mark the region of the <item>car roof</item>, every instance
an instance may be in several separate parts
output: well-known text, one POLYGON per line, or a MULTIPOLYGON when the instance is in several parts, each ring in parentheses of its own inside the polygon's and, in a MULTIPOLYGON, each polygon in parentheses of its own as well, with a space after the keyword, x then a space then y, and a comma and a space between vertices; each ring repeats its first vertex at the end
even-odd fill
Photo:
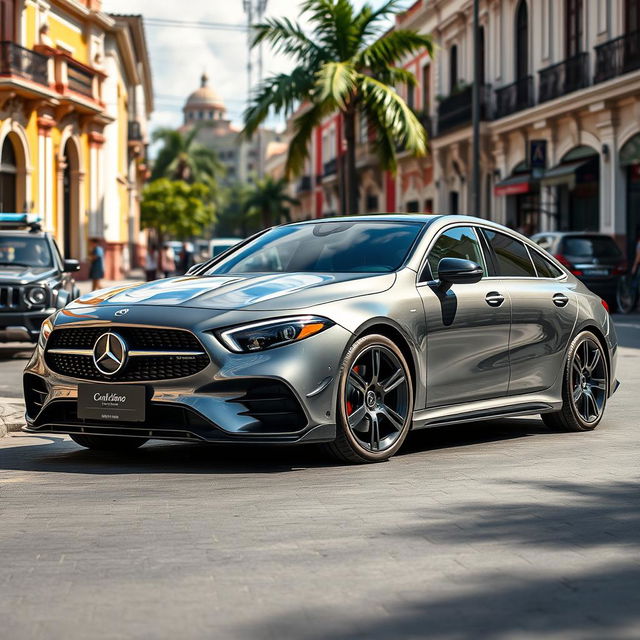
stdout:
POLYGON ((46 232, 40 231, 32 231, 25 229, 0 229, 0 237, 10 237, 23 236, 43 238, 47 237, 46 232))

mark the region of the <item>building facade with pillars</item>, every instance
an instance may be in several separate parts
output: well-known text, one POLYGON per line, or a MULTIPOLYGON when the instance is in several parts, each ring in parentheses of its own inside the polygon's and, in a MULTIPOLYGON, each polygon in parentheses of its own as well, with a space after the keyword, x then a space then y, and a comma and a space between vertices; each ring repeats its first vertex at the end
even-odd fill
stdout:
POLYGON ((137 226, 130 218, 139 219, 136 201, 146 169, 141 158, 145 148, 146 120, 152 108, 151 78, 140 18, 115 17, 102 13, 98 0, 0 0, 0 154, 0 210, 41 214, 45 230, 53 232, 65 256, 80 259, 86 274, 89 238, 96 237, 105 243, 107 278, 119 277, 130 262, 130 247, 140 242, 137 226))

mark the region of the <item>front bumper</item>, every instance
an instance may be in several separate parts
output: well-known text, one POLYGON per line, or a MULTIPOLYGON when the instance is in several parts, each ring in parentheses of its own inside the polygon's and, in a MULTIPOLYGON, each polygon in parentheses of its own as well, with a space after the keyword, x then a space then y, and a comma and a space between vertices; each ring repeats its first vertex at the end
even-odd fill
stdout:
POLYGON ((28 311, 0 312, 0 343, 5 342, 36 342, 43 322, 48 317, 56 310, 54 309, 46 309, 35 311, 28 311))
MULTIPOLYGON (((48 369, 42 348, 37 347, 25 370, 24 383, 27 412, 25 432, 34 432, 131 436, 184 441, 270 443, 290 444, 331 441, 336 437, 335 412, 339 363, 352 334, 338 324, 321 333, 298 343, 254 354, 235 354, 227 351, 209 331, 194 331, 210 357, 210 364, 199 373, 185 378, 136 383, 146 386, 148 399, 145 421, 141 423, 112 422, 80 419, 77 414, 78 385, 84 381, 60 375, 48 369)), ((86 381, 116 391, 119 383, 86 381)))

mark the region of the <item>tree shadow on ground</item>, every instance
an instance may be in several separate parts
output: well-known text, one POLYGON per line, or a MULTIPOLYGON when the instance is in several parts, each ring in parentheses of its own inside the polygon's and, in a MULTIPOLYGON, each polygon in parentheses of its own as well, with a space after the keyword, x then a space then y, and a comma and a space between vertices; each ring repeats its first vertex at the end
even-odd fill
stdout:
MULTIPOLYGON (((552 482, 534 482, 534 488, 539 491, 540 501, 506 502, 488 498, 485 502, 462 502, 447 511, 444 519, 442 509, 425 510, 417 515, 424 523, 398 532, 399 537, 414 536, 446 541, 449 554, 452 546, 460 545, 460 553, 473 553, 476 560, 491 544, 496 549, 510 549, 502 556, 494 550, 490 569, 462 571, 454 577, 439 577, 439 582, 426 580, 416 587, 406 584, 412 596, 399 602, 389 595, 389 604, 379 602, 382 584, 370 594, 371 612, 344 610, 338 613, 311 607, 302 614, 296 610, 282 617, 262 621, 261 628, 286 629, 290 637, 347 640, 355 638, 379 639, 424 638, 511 638, 515 637, 640 638, 640 481, 591 484, 552 482), (523 569, 523 564, 509 565, 509 558, 518 553, 530 560, 531 569, 523 569), (328 628, 320 620, 330 621, 328 628)), ((532 484, 522 482, 530 492, 532 484)))

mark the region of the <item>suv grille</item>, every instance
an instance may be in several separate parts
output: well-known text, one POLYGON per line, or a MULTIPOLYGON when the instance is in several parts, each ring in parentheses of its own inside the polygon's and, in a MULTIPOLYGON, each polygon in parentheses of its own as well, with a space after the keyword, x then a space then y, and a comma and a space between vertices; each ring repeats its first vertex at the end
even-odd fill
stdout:
POLYGON ((18 309, 21 305, 21 293, 19 287, 3 286, 0 289, 0 310, 7 309, 18 309))
POLYGON ((202 371, 209 363, 209 358, 198 339, 186 330, 118 326, 114 327, 57 329, 53 331, 48 341, 45 356, 46 363, 53 372, 76 378, 104 381, 117 381, 121 382, 172 379, 186 377, 202 371), (124 367, 116 375, 106 376, 95 367, 93 360, 93 348, 98 338, 109 330, 121 336, 126 343, 129 351, 129 357, 124 367))

